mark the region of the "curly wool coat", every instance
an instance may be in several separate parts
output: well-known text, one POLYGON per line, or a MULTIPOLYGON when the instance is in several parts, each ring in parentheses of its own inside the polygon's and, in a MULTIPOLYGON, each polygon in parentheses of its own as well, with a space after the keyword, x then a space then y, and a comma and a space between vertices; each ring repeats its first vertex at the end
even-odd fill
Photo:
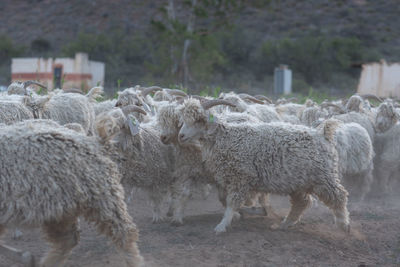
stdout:
POLYGON ((356 123, 346 123, 333 119, 329 119, 322 124, 337 122, 337 127, 335 128, 333 141, 338 152, 339 162, 339 168, 342 178, 342 183, 350 193, 351 196, 362 200, 368 191, 373 180, 372 170, 373 172, 373 160, 375 155, 372 142, 367 132, 363 127, 356 123))
POLYGON ((120 109, 117 108, 107 113, 101 114, 96 121, 96 126, 100 136, 104 140, 108 139, 112 140, 109 149, 115 152, 112 157, 114 161, 118 163, 122 176, 122 183, 127 191, 135 187, 139 187, 147 191, 150 198, 154 206, 153 212, 153 220, 157 221, 161 219, 160 210, 163 198, 167 195, 175 178, 173 175, 175 160, 175 152, 173 147, 162 144, 160 137, 160 131, 154 120, 149 123, 140 124, 137 133, 132 134, 127 124, 128 120, 133 119, 129 114, 127 118, 120 109))
POLYGON ((32 111, 28 108, 22 103, 11 101, 0 101, 0 123, 11 124, 17 122, 34 118, 32 111))
POLYGON ((0 232, 9 227, 42 227, 48 241, 52 243, 52 248, 42 260, 41 266, 61 266, 71 250, 79 242, 79 232, 78 217, 82 216, 87 220, 95 223, 99 231, 109 237, 117 247, 129 266, 141 266, 143 261, 137 248, 138 231, 129 214, 124 199, 124 192, 120 182, 120 176, 116 164, 109 159, 105 150, 96 140, 59 125, 55 121, 37 120, 29 120, 9 126, 0 123, 0 232))
POLYGON ((119 183, 120 175, 115 164, 105 156, 101 146, 94 140, 74 131, 60 126, 52 121, 35 120, 18 123, 11 126, 1 126, 0 135, 1 171, 0 176, 0 224, 5 225, 37 226, 52 220, 61 220, 66 216, 80 215, 90 210, 100 208, 111 215, 116 207, 125 209, 123 190, 119 183), (116 202, 105 203, 101 200, 110 195, 111 202, 114 198, 116 202))
POLYGON ((100 95, 103 91, 101 87, 93 87, 86 96, 84 95, 73 93, 59 93, 51 97, 49 101, 40 109, 40 113, 39 117, 43 119, 50 119, 56 121, 62 125, 69 123, 79 123, 83 128, 88 135, 95 135, 95 114, 92 101, 93 102, 96 97, 100 95))
MULTIPOLYGON (((199 101, 190 99, 185 102, 183 113, 183 120, 184 124, 179 135, 180 141, 199 139, 202 145, 202 156, 207 169, 212 173, 217 184, 227 192, 227 208, 223 219, 216 229, 217 232, 225 231, 225 227, 230 224, 232 217, 232 212, 228 209, 230 204, 232 210, 237 209, 244 201, 249 191, 254 191, 286 195, 290 195, 295 199, 301 199, 305 208, 310 202, 308 194, 315 194, 328 206, 334 210, 336 217, 339 217, 341 227, 348 230, 347 192, 339 182, 338 161, 337 153, 334 147, 328 140, 332 140, 332 131, 327 131, 322 135, 317 131, 304 126, 294 125, 279 122, 275 123, 239 124, 220 124, 213 122, 209 122, 209 112, 203 109, 199 101)), ((291 216, 289 213, 289 217, 297 221, 299 214, 291 216)), ((297 205, 295 200, 292 205, 297 205)))

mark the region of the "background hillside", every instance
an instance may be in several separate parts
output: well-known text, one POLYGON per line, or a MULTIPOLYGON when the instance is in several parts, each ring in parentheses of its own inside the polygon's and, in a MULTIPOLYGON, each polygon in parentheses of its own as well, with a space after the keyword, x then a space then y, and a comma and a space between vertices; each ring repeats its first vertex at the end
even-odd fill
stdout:
POLYGON ((16 56, 42 56, 46 57, 71 56, 78 51, 88 52, 91 59, 106 62, 106 89, 111 94, 119 87, 140 84, 144 85, 157 84, 167 87, 183 85, 196 92, 203 90, 211 91, 218 87, 243 91, 266 93, 272 89, 273 68, 280 64, 287 64, 294 72, 293 88, 296 92, 307 93, 310 88, 328 93, 347 94, 355 90, 360 72, 359 64, 384 58, 388 61, 398 61, 400 56, 400 6, 397 0, 376 1, 372 0, 345 1, 333 0, 313 0, 303 1, 291 0, 215 1, 227 4, 217 10, 213 6, 204 4, 212 1, 199 1, 195 9, 190 1, 174 0, 175 19, 171 22, 166 10, 168 1, 113 0, 1 0, 0 8, 0 84, 7 85, 10 79, 10 58, 16 56), (187 25, 191 14, 195 14, 194 30, 188 32, 187 25), (186 40, 190 40, 186 59, 182 51, 186 40))

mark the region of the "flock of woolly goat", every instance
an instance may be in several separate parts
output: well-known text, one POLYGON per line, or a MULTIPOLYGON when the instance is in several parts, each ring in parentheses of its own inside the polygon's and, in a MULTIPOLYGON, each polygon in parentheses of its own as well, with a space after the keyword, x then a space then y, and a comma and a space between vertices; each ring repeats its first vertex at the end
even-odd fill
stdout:
POLYGON ((0 234, 8 228, 41 227, 52 247, 41 260, 41 266, 61 266, 79 239, 79 216, 95 224, 99 232, 110 238, 128 266, 141 266, 145 264, 137 247, 138 230, 127 210, 126 192, 131 192, 132 188, 141 188, 146 192, 152 204, 153 223, 163 219, 162 203, 168 201, 167 215, 174 226, 183 224, 184 206, 194 189, 206 195, 212 185, 216 187, 219 199, 225 210, 222 221, 214 228, 216 233, 225 232, 242 207, 260 205, 266 212, 270 211, 269 194, 289 195, 292 209, 278 227, 284 229, 297 223, 315 197, 332 210, 339 228, 350 232, 348 201, 362 201, 367 196, 381 196, 388 193, 400 168, 400 141, 399 104, 391 99, 384 100, 372 95, 353 95, 349 99, 332 102, 326 101, 319 105, 310 100, 303 104, 298 104, 289 99, 279 99, 275 103, 265 96, 230 93, 221 93, 218 99, 187 95, 184 91, 156 87, 132 87, 119 92, 118 99, 99 102, 94 100, 103 93, 102 87, 94 87, 85 96, 76 90, 55 90, 44 96, 36 94, 30 87, 38 82, 13 82, 6 92, 0 95, 0 234), (371 98, 382 103, 376 108, 369 103, 371 98))

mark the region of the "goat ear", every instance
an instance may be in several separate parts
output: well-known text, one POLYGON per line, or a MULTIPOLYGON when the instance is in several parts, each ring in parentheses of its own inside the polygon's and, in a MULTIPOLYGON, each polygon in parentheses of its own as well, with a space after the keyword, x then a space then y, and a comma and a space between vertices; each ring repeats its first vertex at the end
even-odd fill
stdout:
POLYGON ((208 120, 207 123, 207 128, 206 133, 209 135, 214 133, 218 127, 219 125, 217 118, 213 114, 209 114, 208 120))
POLYGON ((143 108, 147 113, 151 113, 152 111, 148 104, 147 104, 143 101, 141 101, 143 106, 143 108))
POLYGON ((396 113, 396 110, 394 110, 394 117, 395 121, 399 121, 400 119, 400 115, 397 111, 396 113))
POLYGON ((128 116, 126 120, 126 128, 129 129, 130 133, 132 136, 136 136, 140 131, 139 122, 132 116, 128 116))

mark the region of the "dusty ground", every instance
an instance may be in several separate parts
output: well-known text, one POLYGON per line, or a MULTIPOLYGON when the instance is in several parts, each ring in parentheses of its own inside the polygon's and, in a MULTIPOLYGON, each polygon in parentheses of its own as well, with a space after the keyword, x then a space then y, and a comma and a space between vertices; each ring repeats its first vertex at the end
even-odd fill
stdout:
MULTIPOLYGON (((270 226, 279 221, 275 218, 261 217, 248 217, 234 222, 228 232, 218 236, 212 231, 222 217, 222 208, 217 200, 215 189, 207 200, 194 199, 190 201, 186 210, 187 216, 183 227, 173 227, 167 222, 152 225, 150 207, 143 193, 137 191, 130 205, 130 211, 140 230, 141 238, 139 246, 148 266, 250 266, 254 267, 263 266, 400 266, 400 201, 395 199, 376 201, 350 207, 352 223, 352 230, 350 235, 343 233, 333 225, 333 215, 321 204, 308 210, 299 224, 288 230, 271 230, 270 226)), ((84 266, 92 267, 111 266, 124 266, 110 243, 102 236, 97 235, 93 227, 82 222, 81 242, 72 252, 66 264, 67 267, 84 266)), ((24 236, 19 240, 13 240, 10 231, 1 238, 13 247, 31 251, 37 258, 43 255, 47 247, 38 230, 30 231, 24 230, 24 236)), ((282 216, 288 211, 288 199, 281 197, 273 197, 272 202, 278 214, 282 216)), ((0 266, 22 266, 9 261, 0 255, 0 266)))

